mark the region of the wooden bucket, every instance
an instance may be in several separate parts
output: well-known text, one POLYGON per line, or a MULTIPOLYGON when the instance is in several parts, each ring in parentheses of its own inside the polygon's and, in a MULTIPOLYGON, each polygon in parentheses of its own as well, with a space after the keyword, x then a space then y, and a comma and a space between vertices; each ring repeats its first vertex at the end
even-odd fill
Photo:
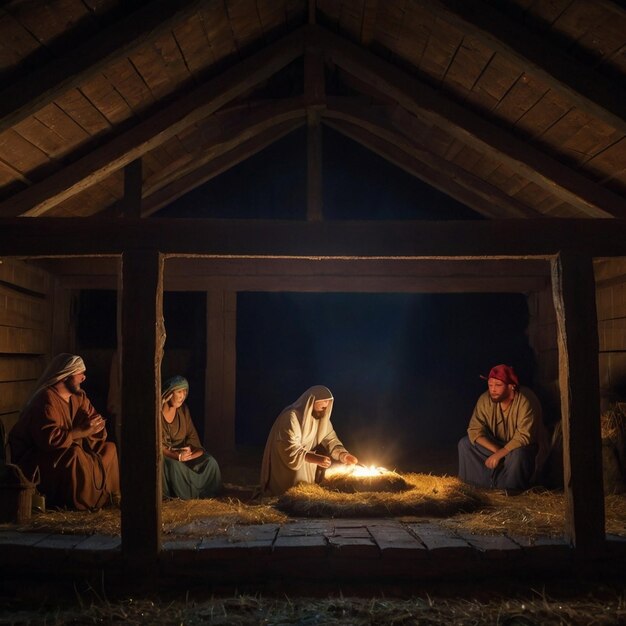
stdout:
POLYGON ((27 522, 31 519, 32 505, 32 500, 36 487, 36 483, 28 480, 24 475, 22 471, 17 465, 9 464, 3 464, 0 470, 0 522, 12 522, 23 523, 27 522))

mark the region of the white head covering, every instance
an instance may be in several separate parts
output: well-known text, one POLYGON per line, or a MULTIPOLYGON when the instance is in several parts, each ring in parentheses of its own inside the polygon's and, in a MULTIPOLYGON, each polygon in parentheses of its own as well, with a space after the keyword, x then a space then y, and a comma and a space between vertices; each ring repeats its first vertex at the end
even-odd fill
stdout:
POLYGON ((329 420, 332 410, 334 399, 329 389, 322 385, 315 385, 306 390, 296 401, 284 409, 282 412, 294 410, 300 415, 303 422, 307 421, 311 418, 314 404, 316 401, 325 400, 330 400, 328 406, 324 409, 324 413, 321 420, 329 420))
POLYGON ((27 402, 27 407, 38 394, 38 393, 47 388, 70 376, 77 374, 86 370, 83 359, 79 356, 66 353, 62 353, 55 356, 46 368, 36 383, 35 390, 27 402))

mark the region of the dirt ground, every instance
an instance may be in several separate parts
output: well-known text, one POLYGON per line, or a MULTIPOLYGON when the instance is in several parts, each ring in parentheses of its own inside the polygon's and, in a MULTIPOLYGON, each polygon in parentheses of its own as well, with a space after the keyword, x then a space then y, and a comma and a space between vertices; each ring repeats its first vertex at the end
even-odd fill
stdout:
POLYGON ((383 589, 345 587, 330 589, 309 588, 271 593, 249 589, 222 591, 215 589, 192 590, 142 597, 134 596, 111 598, 91 587, 79 586, 62 590, 34 581, 31 588, 22 588, 18 594, 9 595, 0 591, 0 624, 58 626, 92 624, 213 625, 306 626, 339 625, 346 626, 489 625, 519 626, 568 625, 582 626, 626 624, 626 588, 623 582, 596 582, 574 579, 569 581, 518 581, 425 585, 412 589, 387 587, 383 589))

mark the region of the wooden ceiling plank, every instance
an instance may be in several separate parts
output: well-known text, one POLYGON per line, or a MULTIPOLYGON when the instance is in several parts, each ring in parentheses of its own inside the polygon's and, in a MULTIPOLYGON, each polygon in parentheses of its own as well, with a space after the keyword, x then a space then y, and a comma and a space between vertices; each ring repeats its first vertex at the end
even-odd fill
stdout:
POLYGON ((52 131, 41 121, 35 117, 31 117, 17 124, 14 129, 18 134, 30 143, 35 146, 49 158, 53 159, 61 156, 67 148, 67 144, 62 136, 52 131))
POLYGON ((79 191, 101 180, 143 154, 173 137, 181 130, 203 119, 285 66, 304 53, 304 38, 302 30, 298 29, 280 40, 183 96, 127 131, 117 136, 102 146, 39 183, 5 201, 0 204, 0 216, 18 215, 39 216, 79 191))
MULTIPOLYGON (((171 82, 175 89, 179 88, 183 85, 191 83, 193 79, 193 75, 186 61, 177 38, 173 32, 166 32, 154 40, 153 47, 155 48, 162 60, 162 65, 171 82)), ((187 34, 188 41, 192 40, 191 32, 187 34)))
POLYGON ((80 90, 84 96, 105 118, 110 125, 120 125, 128 122, 127 120, 133 117, 133 111, 126 101, 113 86, 109 80, 102 74, 98 74, 88 78, 84 83, 80 85, 80 90))
POLYGON ((427 75, 432 79, 439 83, 444 79, 448 70, 454 59, 459 48, 463 41, 464 37, 463 33, 457 29, 449 27, 445 29, 438 29, 436 35, 434 34, 429 38, 419 64, 419 70, 427 75))
POLYGON ((593 217, 626 217, 626 200, 614 193, 587 179, 503 129, 492 124, 471 111, 448 99, 425 83, 409 76, 401 70, 366 51, 326 31, 318 29, 317 33, 322 41, 326 55, 334 62, 374 86, 380 91, 394 97, 400 105, 418 117, 439 126, 479 151, 496 152, 499 159, 529 179, 550 189, 564 201, 574 204, 593 217))
POLYGON ((231 27, 239 50, 245 50, 258 41, 263 41, 263 29, 256 7, 256 0, 230 0, 225 4, 231 27))
POLYGON ((475 0, 470 3, 465 0, 415 0, 421 7, 433 12, 452 25, 481 39, 498 53, 504 55, 529 73, 534 75, 547 85, 563 94, 578 107, 626 134, 626 89, 588 68, 581 67, 581 62, 566 54, 563 50, 524 26, 493 10, 493 5, 482 0, 475 0))
POLYGON ((155 99, 146 83, 128 58, 124 58, 115 61, 109 66, 103 70, 103 74, 117 92, 121 95, 132 111, 134 115, 138 116, 146 109, 154 105, 155 99))
POLYGON ((31 143, 14 130, 8 130, 0 135, 0 160, 11 167, 22 176, 26 175, 25 173, 44 167, 50 162, 45 153, 31 143))
POLYGON ((476 82, 466 100, 475 106, 488 111, 494 111, 522 76, 521 69, 503 55, 499 54, 494 54, 476 82))
POLYGON ((479 41, 474 38, 468 37, 464 37, 450 66, 443 81, 446 88, 459 93, 464 101, 480 77, 483 70, 487 65, 493 55, 493 51, 479 41))
POLYGON ((185 64, 188 66, 194 77, 198 80, 215 61, 214 55, 210 45, 208 45, 202 20, 198 17, 195 19, 188 19, 183 22, 173 29, 174 36, 183 56, 185 64))
POLYGON ((90 102, 86 99, 83 93, 77 89, 72 89, 55 100, 56 105, 70 117, 92 137, 96 137, 106 131, 110 130, 111 125, 104 115, 90 102))
POLYGON ((177 86, 177 82, 173 82, 171 77, 166 68, 164 60, 157 50, 154 45, 146 45, 135 51, 129 55, 129 60, 137 71, 151 92, 153 100, 159 100, 167 96, 175 91, 177 86))
POLYGON ((221 2, 214 2, 210 9, 206 8, 201 11, 206 34, 208 41, 217 63, 227 58, 238 56, 239 52, 237 48, 236 44, 225 7, 225 3, 221 2))
POLYGON ((0 131, 14 125, 70 89, 80 86, 86 79, 99 73, 116 60, 127 57, 130 53, 156 37, 161 33, 166 32, 195 12, 202 6, 204 0, 153 0, 120 22, 99 32, 64 56, 55 59, 14 81, 0 93, 0 131))

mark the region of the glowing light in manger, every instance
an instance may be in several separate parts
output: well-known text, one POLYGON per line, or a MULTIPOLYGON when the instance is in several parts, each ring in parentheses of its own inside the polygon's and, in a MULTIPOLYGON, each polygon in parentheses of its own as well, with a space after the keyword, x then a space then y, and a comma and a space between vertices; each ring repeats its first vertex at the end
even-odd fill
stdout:
POLYGON ((402 491, 410 488, 406 481, 398 474, 385 468, 374 465, 367 466, 363 465, 336 465, 326 470, 321 485, 334 490, 350 492, 367 491, 402 491))
POLYGON ((367 466, 359 464, 357 465, 336 465, 326 470, 325 475, 328 478, 336 476, 370 477, 377 477, 391 472, 385 468, 372 465, 367 466))

